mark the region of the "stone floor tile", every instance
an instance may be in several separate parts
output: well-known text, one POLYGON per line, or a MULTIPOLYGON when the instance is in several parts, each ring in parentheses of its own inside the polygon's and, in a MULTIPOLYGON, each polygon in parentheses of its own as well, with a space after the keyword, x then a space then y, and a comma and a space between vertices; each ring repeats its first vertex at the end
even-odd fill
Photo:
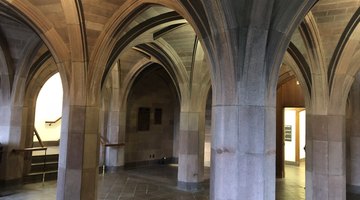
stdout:
MULTIPOLYGON (((163 166, 148 167, 136 169, 126 170, 116 173, 110 173, 103 175, 99 175, 98 182, 98 199, 103 200, 190 200, 209 200, 209 180, 205 181, 201 190, 194 192, 185 192, 177 189, 176 179, 177 175, 177 169, 172 166, 163 166)), ((286 166, 285 179, 276 179, 276 200, 289 200, 293 199, 300 200, 305 199, 305 166, 303 162, 300 166, 286 166)), ((44 184, 40 183, 30 184, 25 185, 18 188, 9 188, 5 190, 0 190, 0 200, 52 200, 56 199, 56 181, 49 181, 44 184)), ((360 199, 360 195, 352 194, 348 194, 346 199, 351 200, 360 199)), ((209 174, 209 169, 206 169, 206 173, 209 174)))

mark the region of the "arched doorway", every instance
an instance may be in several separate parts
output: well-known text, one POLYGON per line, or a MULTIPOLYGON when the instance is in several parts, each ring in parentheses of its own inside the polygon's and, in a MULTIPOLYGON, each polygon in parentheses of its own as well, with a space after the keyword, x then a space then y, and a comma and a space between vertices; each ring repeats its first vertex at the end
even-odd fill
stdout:
POLYGON ((176 90, 170 77, 163 67, 157 64, 151 64, 142 71, 135 80, 131 88, 127 101, 127 105, 125 151, 125 167, 129 168, 138 166, 171 163, 175 163, 178 157, 176 153, 177 133, 175 130, 176 125, 178 123, 176 115, 179 115, 179 101, 176 92, 176 90))
POLYGON ((284 64, 280 67, 279 80, 277 90, 276 125, 277 141, 276 169, 277 183, 276 192, 277 198, 287 198, 290 196, 285 192, 290 190, 292 191, 291 195, 297 199, 305 199, 305 155, 306 127, 306 122, 305 120, 306 116, 304 96, 301 86, 294 73, 288 65, 284 64))
MULTIPOLYGON (((49 146, 58 146, 59 144, 61 128, 62 103, 63 95, 63 90, 60 75, 56 73, 48 79, 42 87, 36 100, 35 121, 35 127, 44 145, 49 146)), ((34 140, 35 146, 39 146, 39 140, 35 136, 34 140)))
POLYGON ((56 180, 57 178, 59 151, 59 145, 61 134, 61 119, 62 111, 63 91, 62 84, 59 73, 56 73, 48 78, 41 87, 36 98, 33 111, 34 121, 29 124, 34 124, 32 128, 33 133, 28 133, 32 135, 32 137, 28 137, 33 141, 26 141, 34 148, 31 152, 31 157, 27 163, 27 169, 24 178, 24 183, 28 183, 52 180, 56 180))

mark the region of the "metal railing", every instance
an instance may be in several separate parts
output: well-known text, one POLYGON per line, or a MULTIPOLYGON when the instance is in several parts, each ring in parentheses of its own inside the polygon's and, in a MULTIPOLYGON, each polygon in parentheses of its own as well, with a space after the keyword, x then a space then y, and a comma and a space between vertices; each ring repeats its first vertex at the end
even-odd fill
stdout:
POLYGON ((59 118, 53 121, 45 121, 45 124, 48 124, 50 127, 53 123, 54 124, 58 122, 62 119, 61 115, 59 118))
POLYGON ((35 127, 34 128, 34 134, 36 137, 41 147, 44 147, 44 145, 40 137, 40 136, 35 127))
POLYGON ((106 147, 111 147, 118 148, 122 146, 125 146, 125 143, 108 143, 106 139, 102 136, 100 136, 100 142, 103 147, 104 147, 103 152, 103 159, 102 172, 103 176, 105 174, 106 162, 106 147))
POLYGON ((18 149, 13 149, 12 152, 15 153, 22 153, 31 152, 31 153, 35 151, 43 151, 45 152, 43 162, 43 167, 42 180, 42 184, 44 184, 45 180, 46 163, 47 149, 47 147, 32 147, 28 148, 18 149))
POLYGON ((40 147, 31 147, 25 148, 13 149, 12 152, 15 153, 24 153, 31 152, 31 154, 35 151, 44 151, 45 154, 44 155, 43 165, 42 182, 44 185, 46 173, 46 163, 47 151, 47 147, 45 147, 38 132, 34 126, 34 134, 36 137, 40 145, 40 147))

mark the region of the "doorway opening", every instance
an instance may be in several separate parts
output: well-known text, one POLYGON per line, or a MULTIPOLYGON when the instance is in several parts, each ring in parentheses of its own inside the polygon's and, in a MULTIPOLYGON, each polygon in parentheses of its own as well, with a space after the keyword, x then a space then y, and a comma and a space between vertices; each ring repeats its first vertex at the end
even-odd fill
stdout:
POLYGON ((305 177, 305 167, 306 149, 305 145, 306 139, 306 113, 305 108, 300 107, 285 107, 283 113, 284 122, 283 126, 284 138, 284 154, 285 168, 284 172, 285 176, 279 184, 286 183, 281 185, 286 186, 286 190, 294 190, 294 195, 298 195, 296 199, 305 199, 305 184, 306 186, 305 177))
POLYGON ((34 122, 34 132, 32 144, 33 147, 39 147, 32 151, 30 166, 24 178, 24 182, 28 183, 52 180, 56 180, 57 178, 59 151, 59 146, 61 130, 62 102, 63 104, 63 91, 61 79, 59 73, 56 73, 47 80, 40 90, 37 97, 36 102, 34 122))
POLYGON ((284 63, 280 69, 279 81, 277 88, 276 130, 277 134, 276 176, 277 177, 276 190, 276 197, 286 198, 289 195, 284 191, 293 191, 291 195, 296 199, 305 199, 305 152, 304 148, 305 144, 306 128, 305 129, 306 120, 306 116, 304 96, 301 86, 291 68, 284 63))
POLYGON ((40 91, 37 98, 36 102, 35 117, 35 121, 34 125, 39 137, 33 137, 34 146, 39 146, 41 141, 45 146, 59 146, 61 127, 62 106, 63 96, 63 90, 60 75, 59 73, 56 73, 45 82, 40 91))
POLYGON ((284 132, 285 164, 290 165, 298 166, 302 165, 305 161, 305 157, 306 127, 305 122, 306 124, 306 113, 305 108, 299 108, 286 107, 284 110, 284 124, 283 128, 284 132))
POLYGON ((212 89, 210 89, 208 93, 206 101, 205 114, 205 136, 204 155, 204 166, 208 168, 210 167, 211 163, 211 130, 212 106, 212 89))

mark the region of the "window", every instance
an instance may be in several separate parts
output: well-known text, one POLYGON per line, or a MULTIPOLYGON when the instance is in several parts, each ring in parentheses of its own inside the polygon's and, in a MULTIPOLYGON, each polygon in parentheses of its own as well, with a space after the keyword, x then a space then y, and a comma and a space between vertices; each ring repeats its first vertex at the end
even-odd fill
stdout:
POLYGON ((150 128, 150 108, 140 107, 138 111, 138 125, 137 127, 138 131, 148 131, 150 128))
POLYGON ((162 122, 162 110, 161 108, 157 108, 155 109, 154 118, 154 124, 161 124, 162 122))

